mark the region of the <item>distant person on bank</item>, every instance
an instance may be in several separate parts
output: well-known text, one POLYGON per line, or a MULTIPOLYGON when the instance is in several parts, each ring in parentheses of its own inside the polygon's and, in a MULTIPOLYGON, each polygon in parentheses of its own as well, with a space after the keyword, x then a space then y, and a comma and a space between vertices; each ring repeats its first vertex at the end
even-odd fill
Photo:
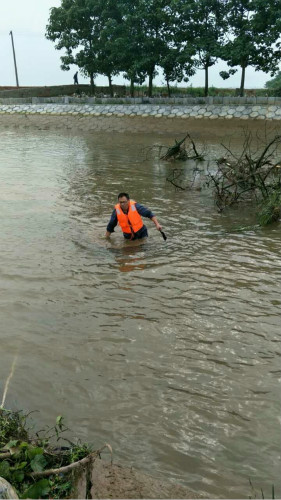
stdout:
POLYGON ((118 203, 116 204, 107 227, 106 234, 106 238, 109 238, 118 222, 123 232, 124 238, 130 240, 134 240, 144 238, 148 236, 147 227, 143 224, 142 217, 150 218, 155 225, 157 230, 161 231, 162 227, 157 220, 156 216, 152 212, 151 210, 132 200, 131 201, 128 193, 120 193, 118 196, 118 203))
POLYGON ((78 71, 74 74, 73 78, 74 82, 74 86, 75 84, 78 85, 78 71))

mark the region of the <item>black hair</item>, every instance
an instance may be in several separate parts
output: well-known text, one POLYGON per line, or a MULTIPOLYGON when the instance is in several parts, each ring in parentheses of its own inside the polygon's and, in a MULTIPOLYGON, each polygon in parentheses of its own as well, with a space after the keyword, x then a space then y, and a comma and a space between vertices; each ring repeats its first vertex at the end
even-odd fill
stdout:
POLYGON ((130 197, 128 193, 123 192, 118 195, 118 200, 123 197, 126 197, 128 201, 130 198, 130 197))

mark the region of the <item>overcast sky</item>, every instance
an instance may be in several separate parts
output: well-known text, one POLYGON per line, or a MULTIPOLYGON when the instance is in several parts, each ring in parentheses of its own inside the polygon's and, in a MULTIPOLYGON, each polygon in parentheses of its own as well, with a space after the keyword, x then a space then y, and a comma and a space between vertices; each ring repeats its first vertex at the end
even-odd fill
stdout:
MULTIPOLYGON (((37 86, 69 84, 73 84, 73 75, 76 70, 74 65, 69 72, 60 70, 60 57, 64 52, 55 50, 54 44, 45 38, 45 28, 48 21, 50 8, 60 6, 61 0, 1 0, 0 31, 0 86, 12 86, 16 84, 10 31, 13 32, 19 80, 20 86, 37 86)), ((227 69, 226 63, 220 62, 210 69, 209 85, 235 88, 240 86, 240 71, 225 82, 219 75, 219 71, 227 69)), ((255 72, 253 68, 247 68, 245 88, 263 88, 266 81, 270 79, 270 75, 260 72, 255 72)), ((198 71, 195 76, 191 78, 187 85, 204 86, 204 71, 198 71)), ((108 85, 107 77, 100 76, 95 79, 96 85, 108 85)), ((113 78, 113 83, 120 84, 129 84, 122 76, 113 78)), ((158 85, 164 84, 163 77, 159 76, 155 78, 154 83, 158 85)), ((79 75, 79 83, 89 83, 86 79, 79 75)))

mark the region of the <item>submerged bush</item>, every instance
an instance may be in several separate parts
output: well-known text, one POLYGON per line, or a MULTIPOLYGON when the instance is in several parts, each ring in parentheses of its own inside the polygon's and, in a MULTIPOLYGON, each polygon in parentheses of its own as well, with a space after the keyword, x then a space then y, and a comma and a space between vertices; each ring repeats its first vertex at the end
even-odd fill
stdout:
POLYGON ((279 220, 281 213, 281 190, 277 189, 272 191, 260 204, 260 209, 257 215, 258 221, 261 226, 264 226, 270 224, 279 220))

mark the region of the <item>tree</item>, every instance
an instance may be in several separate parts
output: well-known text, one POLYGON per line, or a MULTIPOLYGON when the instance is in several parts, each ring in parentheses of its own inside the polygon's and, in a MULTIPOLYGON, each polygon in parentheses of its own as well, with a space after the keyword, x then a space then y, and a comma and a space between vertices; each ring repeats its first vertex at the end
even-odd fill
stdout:
MULTIPOLYGON (((278 64, 280 57, 280 53, 278 40, 280 33, 280 0, 228 0, 227 5, 227 12, 226 19, 229 26, 229 38, 225 43, 220 53, 220 57, 227 62, 228 66, 232 68, 236 66, 240 66, 242 71, 241 73, 240 96, 244 96, 245 73, 247 66, 252 66, 257 70, 274 73, 278 70, 278 64)), ((230 72, 220 72, 223 79, 227 78, 236 71, 232 69, 230 72)))
POLYGON ((61 58, 63 70, 69 70, 69 64, 76 64, 86 76, 90 76, 92 86, 94 82, 94 77, 97 73, 104 74, 108 77, 110 90, 112 95, 112 76, 118 72, 112 53, 112 46, 114 42, 114 32, 122 21, 120 12, 118 8, 118 3, 113 0, 62 0, 61 6, 52 8, 48 24, 46 28, 46 37, 56 43, 56 49, 60 50, 65 49, 66 53, 61 58))
POLYGON ((209 68, 214 65, 219 54, 226 28, 226 24, 224 19, 225 9, 225 0, 189 0, 187 3, 186 0, 177 0, 180 27, 179 32, 179 36, 184 46, 185 50, 189 52, 189 59, 193 52, 194 58, 193 63, 196 69, 204 69, 205 75, 205 86, 204 95, 208 96, 209 80, 209 68))
POLYGON ((134 87, 135 83, 142 84, 146 77, 146 72, 143 61, 145 36, 143 19, 139 12, 141 11, 139 0, 132 3, 131 0, 118 0, 122 14, 122 27, 116 35, 113 49, 115 54, 115 60, 117 63, 120 70, 124 72, 124 77, 130 81, 130 95, 134 98, 134 87))
POLYGON ((191 73, 190 65, 183 58, 180 44, 175 42, 176 21, 174 5, 175 5, 175 0, 135 0, 132 4, 132 0, 119 0, 122 5, 123 20, 122 31, 119 38, 115 41, 118 52, 123 55, 121 66, 125 73, 125 77, 131 80, 131 96, 134 92, 134 82, 142 83, 147 75, 149 78, 149 86, 148 95, 152 96, 152 85, 154 76, 157 74, 157 67, 161 66, 163 69, 168 88, 170 94, 170 89, 169 85, 170 81, 180 81, 191 73))
POLYGON ((61 59, 62 63, 61 68, 69 71, 69 64, 76 64, 82 70, 84 74, 89 76, 93 86, 94 82, 94 77, 98 70, 96 62, 95 42, 97 38, 97 31, 98 17, 93 14, 91 7, 86 0, 62 0, 61 6, 52 8, 50 13, 49 22, 46 28, 46 38, 56 42, 55 49, 60 50, 65 49, 66 53, 61 59))
POLYGON ((152 96, 152 89, 153 79, 157 73, 157 66, 159 66, 161 59, 166 52, 169 34, 172 28, 172 15, 170 6, 173 0, 136 0, 135 16, 130 20, 133 24, 136 30, 137 36, 136 40, 138 49, 137 52, 137 72, 148 76, 149 80, 148 96, 152 96))
POLYGON ((168 95, 170 98, 170 82, 176 81, 179 82, 183 81, 187 82, 191 76, 195 73, 194 65, 192 61, 187 61, 185 53, 177 47, 171 46, 172 47, 167 46, 165 51, 162 55, 160 61, 160 66, 162 67, 165 79, 167 85, 168 95))
MULTIPOLYGON (((116 50, 116 40, 123 29, 122 26, 123 24, 122 15, 119 4, 116 0, 103 0, 100 2, 99 13, 99 18, 98 39, 96 42, 96 59, 98 71, 101 74, 107 76, 109 83, 110 96, 113 97, 112 77, 120 72, 120 59, 116 50)), ((96 0, 92 2, 97 4, 96 0)))
POLYGON ((131 0, 62 0, 61 7, 51 9, 51 13, 46 34, 47 38, 55 42, 58 50, 65 49, 65 54, 61 57, 63 70, 69 70, 69 64, 77 64, 85 74, 93 75, 98 73, 107 75, 112 94, 112 76, 122 70, 130 78, 132 90, 134 81, 142 83, 147 74, 149 78, 149 95, 152 95, 152 84, 153 78, 157 73, 156 67, 159 63, 161 55, 165 48, 165 38, 169 23, 169 4, 173 0, 135 0, 132 4, 131 0))

